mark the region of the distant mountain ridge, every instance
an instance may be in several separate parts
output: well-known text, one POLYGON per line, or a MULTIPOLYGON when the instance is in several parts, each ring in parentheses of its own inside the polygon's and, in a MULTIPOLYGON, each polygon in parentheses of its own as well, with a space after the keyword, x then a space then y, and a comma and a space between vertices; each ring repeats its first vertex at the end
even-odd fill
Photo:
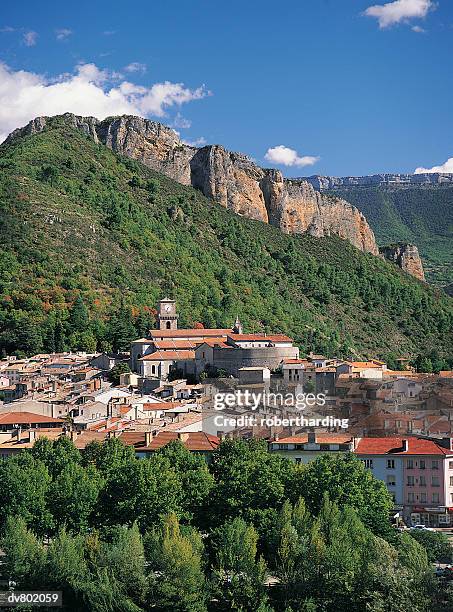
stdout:
POLYGON ((440 173, 410 174, 401 174, 395 173, 356 177, 311 176, 303 178, 323 194, 344 198, 359 209, 366 217, 374 232, 380 248, 397 243, 417 245, 423 264, 427 281, 440 286, 447 286, 453 284, 453 174, 440 173))
POLYGON ((379 186, 432 185, 453 184, 453 173, 427 173, 415 174, 393 173, 384 173, 380 174, 361 176, 353 176, 339 177, 319 175, 314 175, 306 177, 302 177, 298 180, 308 181, 316 190, 322 191, 329 190, 341 187, 358 186, 379 186))
POLYGON ((307 233, 316 237, 321 237, 335 234, 347 240, 362 251, 379 254, 374 235, 365 217, 357 208, 341 198, 327 196, 316 191, 310 183, 304 180, 285 179, 279 170, 261 168, 243 154, 230 152, 220 145, 210 145, 199 148, 184 144, 174 130, 157 122, 134 116, 111 117, 100 121, 92 117, 82 117, 67 113, 58 117, 38 117, 25 126, 14 131, 6 141, 6 145, 23 136, 39 133, 59 121, 84 132, 96 142, 104 144, 116 152, 141 162, 153 170, 160 172, 184 185, 195 187, 207 197, 240 215, 270 224, 289 234, 307 233))

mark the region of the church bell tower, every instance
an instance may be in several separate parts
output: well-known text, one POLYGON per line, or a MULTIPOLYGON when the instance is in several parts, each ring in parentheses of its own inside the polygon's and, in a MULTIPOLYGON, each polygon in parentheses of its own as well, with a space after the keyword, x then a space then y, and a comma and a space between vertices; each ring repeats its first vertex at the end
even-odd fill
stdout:
POLYGON ((158 304, 158 308, 157 321, 158 329, 163 330, 176 330, 178 327, 177 321, 179 316, 176 313, 176 301, 168 298, 164 299, 159 301, 158 304))

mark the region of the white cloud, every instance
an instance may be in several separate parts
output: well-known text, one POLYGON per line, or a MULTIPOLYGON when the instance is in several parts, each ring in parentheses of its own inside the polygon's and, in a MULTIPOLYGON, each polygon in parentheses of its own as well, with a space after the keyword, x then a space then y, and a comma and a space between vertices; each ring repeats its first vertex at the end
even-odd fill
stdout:
POLYGON ((186 140, 182 139, 181 142, 189 146, 196 147, 202 147, 206 145, 207 141, 204 137, 200 137, 194 140, 186 140))
POLYGON ((417 25, 411 28, 413 32, 420 33, 425 33, 426 30, 423 28, 417 25))
POLYGON ((439 166, 435 166, 431 168, 426 168, 420 167, 415 170, 413 174, 434 173, 453 173, 453 157, 448 159, 445 163, 439 166))
POLYGON ((435 3, 431 0, 396 0, 382 5, 377 4, 369 7, 364 11, 364 15, 376 18, 379 23, 379 27, 383 29, 399 23, 406 22, 411 19, 426 17, 429 11, 436 8, 435 3))
POLYGON ((191 127, 192 123, 189 119, 187 119, 184 117, 178 112, 175 117, 172 124, 172 127, 180 129, 187 129, 191 127))
POLYGON ((23 34, 23 41, 26 46, 30 47, 36 45, 38 35, 36 32, 32 31, 28 31, 23 34))
POLYGON ((65 28, 55 29, 55 33, 57 40, 61 40, 59 41, 65 40, 70 36, 72 35, 72 31, 69 29, 65 28))
POLYGON ((139 72, 144 73, 146 70, 146 65, 142 63, 137 62, 133 62, 124 67, 125 72, 134 73, 139 72))
POLYGON ((279 145, 273 148, 269 148, 265 155, 266 160, 272 163, 288 166, 296 166, 301 167, 314 165, 321 158, 317 156, 302 156, 300 157, 296 151, 283 145, 279 145))
POLYGON ((27 71, 14 71, 4 64, 0 62, 0 143, 14 129, 25 124, 38 115, 54 115, 70 112, 77 114, 95 116, 101 119, 111 115, 130 114, 144 116, 164 117, 169 108, 201 99, 210 94, 203 85, 192 90, 181 83, 162 82, 154 84, 150 87, 139 86, 127 81, 116 82, 113 86, 111 81, 115 74, 99 69, 95 64, 82 64, 77 66, 74 73, 65 74, 53 79, 27 71))

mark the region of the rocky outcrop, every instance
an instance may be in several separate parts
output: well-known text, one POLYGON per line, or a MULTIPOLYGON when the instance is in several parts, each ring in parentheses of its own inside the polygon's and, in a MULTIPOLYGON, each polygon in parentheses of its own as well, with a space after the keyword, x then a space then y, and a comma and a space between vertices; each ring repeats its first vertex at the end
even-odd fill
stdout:
POLYGON ((304 179, 288 180, 277 170, 261 168, 244 155, 227 151, 220 145, 211 145, 199 148, 187 145, 181 141, 175 131, 163 125, 140 117, 128 116, 108 118, 102 121, 89 117, 78 117, 69 113, 62 116, 52 118, 40 117, 32 121, 24 128, 14 131, 8 138, 6 143, 20 136, 38 132, 61 121, 82 130, 96 141, 102 143, 118 153, 131 157, 183 184, 195 187, 208 197, 238 214, 276 226, 286 233, 309 233, 318 237, 335 234, 348 241, 361 250, 379 254, 374 235, 363 214, 354 206, 342 199, 322 194, 304 179))
POLYGON ((387 259, 395 263, 404 271, 421 280, 425 280, 423 265, 419 254, 418 249, 415 245, 401 243, 399 244, 382 247, 380 249, 381 254, 387 259))
POLYGON ((424 185, 453 184, 453 173, 431 173, 409 174, 387 173, 373 175, 356 177, 352 176, 344 177, 338 177, 315 175, 300 179, 310 183, 316 189, 320 191, 328 190, 332 190, 337 188, 359 186, 367 187, 380 186, 403 186, 424 185))

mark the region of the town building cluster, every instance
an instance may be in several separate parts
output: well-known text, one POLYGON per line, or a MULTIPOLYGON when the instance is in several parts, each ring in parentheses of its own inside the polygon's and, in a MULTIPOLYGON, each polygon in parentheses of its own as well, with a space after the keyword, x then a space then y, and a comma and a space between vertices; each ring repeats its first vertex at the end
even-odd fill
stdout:
MULTIPOLYGON (((67 435, 81 451, 91 442, 116 437, 134 448, 137 457, 143 458, 176 439, 193 452, 204 455, 208 460, 222 438, 259 436, 267 440, 269 450, 305 464, 323 453, 355 453, 376 476, 384 482, 394 499, 395 513, 409 524, 422 523, 433 527, 453 525, 453 372, 442 372, 437 375, 391 370, 380 360, 358 361, 337 359, 311 354, 302 359, 292 339, 282 334, 245 334, 238 317, 231 329, 179 328, 175 300, 166 299, 159 301, 156 329, 150 330, 147 337, 132 342, 129 354, 42 354, 24 359, 6 357, 0 361, 0 458, 5 459, 32 446, 39 437, 45 436, 52 440, 67 435), (247 424, 229 429, 217 427, 212 397, 232 390, 277 391, 296 397, 299 391, 324 398, 307 409, 306 415, 327 424, 318 428, 279 425, 262 428, 247 424), (336 424, 341 418, 350 425, 346 430, 336 424)), ((258 413, 266 417, 277 414, 279 407, 259 406, 258 413)), ((229 412, 237 416, 251 415, 254 411, 246 407, 240 410, 235 408, 229 412)), ((295 406, 285 406, 285 413, 294 414, 295 406)))

